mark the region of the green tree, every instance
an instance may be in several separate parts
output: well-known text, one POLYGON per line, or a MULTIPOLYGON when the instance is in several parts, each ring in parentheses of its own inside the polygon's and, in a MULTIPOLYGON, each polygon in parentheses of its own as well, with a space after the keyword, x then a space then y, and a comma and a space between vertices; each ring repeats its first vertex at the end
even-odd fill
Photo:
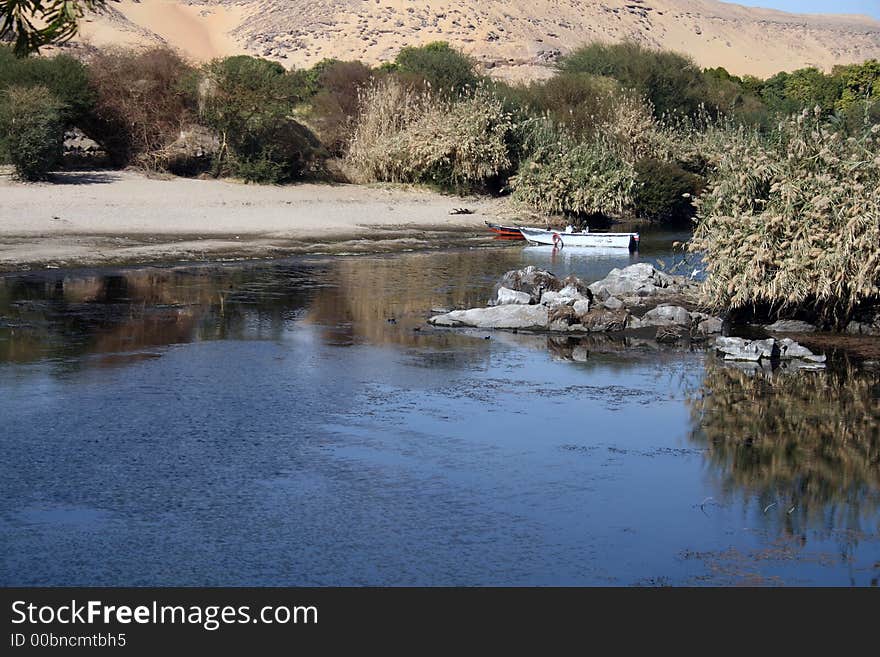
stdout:
POLYGON ((837 102, 837 108, 845 111, 857 103, 867 101, 871 103, 880 102, 880 61, 873 59, 860 64, 856 64, 843 67, 835 67, 834 74, 841 79, 842 87, 841 95, 837 102))
POLYGON ((60 161, 63 151, 63 124, 59 103, 47 88, 42 86, 14 86, 5 90, 0 97, 0 131, 5 137, 2 144, 7 159, 14 165, 17 176, 24 180, 43 180, 60 161))
POLYGON ((295 104, 302 99, 300 81, 287 73, 281 65, 268 60, 246 56, 235 56, 212 61, 206 68, 208 83, 202 99, 202 116, 206 123, 219 133, 221 144, 218 160, 218 173, 225 170, 255 182, 286 182, 301 174, 317 154, 319 143, 307 129, 292 118, 295 104))
POLYGON ((9 38, 14 42, 14 51, 17 56, 23 56, 38 51, 40 47, 65 41, 73 37, 78 29, 78 22, 86 10, 92 10, 104 4, 104 0, 0 0, 0 41, 9 38))
POLYGON ((571 74, 588 74, 616 78, 625 89, 631 89, 644 96, 652 103, 656 117, 674 113, 689 115, 695 114, 707 99, 705 79, 701 70, 690 58, 677 53, 652 50, 632 42, 611 45, 596 43, 581 47, 559 61, 558 65, 561 71, 571 74))
POLYGON ((15 86, 45 86, 58 101, 63 121, 69 125, 78 125, 93 112, 95 100, 94 90, 90 88, 88 68, 81 62, 67 55, 59 55, 49 58, 44 57, 16 58, 10 48, 0 47, 0 90, 15 86))
POLYGON ((825 112, 833 111, 836 103, 840 96, 841 88, 841 81, 833 76, 828 75, 813 67, 795 70, 785 78, 784 89, 785 97, 794 103, 795 109, 810 108, 818 106, 825 112))
POLYGON ((446 93, 459 93, 468 88, 473 88, 479 81, 473 62, 469 57, 451 47, 445 42, 435 42, 419 47, 404 47, 395 59, 396 71, 407 74, 418 75, 431 84, 434 90, 446 93))

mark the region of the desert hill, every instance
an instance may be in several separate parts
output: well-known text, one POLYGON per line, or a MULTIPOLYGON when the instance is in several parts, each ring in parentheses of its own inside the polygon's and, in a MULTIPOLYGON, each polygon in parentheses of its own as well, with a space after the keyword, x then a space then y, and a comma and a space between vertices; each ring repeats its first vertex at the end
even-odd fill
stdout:
POLYGON ((79 39, 81 45, 100 47, 109 44, 140 45, 165 42, 197 60, 223 55, 247 53, 277 60, 288 66, 305 67, 325 58, 359 59, 372 64, 393 59, 401 47, 443 40, 472 55, 494 74, 518 78, 542 76, 557 57, 586 42, 632 40, 654 47, 689 53, 702 66, 724 66, 733 73, 763 76, 810 65, 828 69, 837 64, 880 58, 880 22, 865 16, 798 15, 707 0, 150 0, 111 0, 106 10, 88 16, 79 39))

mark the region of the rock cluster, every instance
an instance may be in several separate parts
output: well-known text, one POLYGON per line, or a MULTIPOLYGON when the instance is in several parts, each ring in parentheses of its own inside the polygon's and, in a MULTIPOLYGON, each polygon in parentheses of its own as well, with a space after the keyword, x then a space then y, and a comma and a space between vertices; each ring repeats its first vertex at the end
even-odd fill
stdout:
POLYGON ((773 338, 758 340, 751 340, 735 337, 719 337, 715 339, 715 349, 723 354, 724 360, 750 362, 754 363, 776 361, 788 361, 799 369, 822 369, 826 360, 825 355, 815 354, 807 348, 788 338, 780 340, 773 338))
POLYGON ((532 266, 505 273, 494 289, 488 307, 454 311, 431 317, 430 323, 439 326, 464 326, 495 329, 527 329, 566 333, 607 332, 656 327, 666 340, 694 336, 707 336, 721 331, 721 319, 690 310, 679 304, 688 302, 687 292, 692 285, 687 279, 663 274, 644 262, 624 268, 612 270, 606 278, 589 285, 574 276, 561 279, 549 272, 532 266), (640 317, 633 314, 632 309, 654 306, 640 317))

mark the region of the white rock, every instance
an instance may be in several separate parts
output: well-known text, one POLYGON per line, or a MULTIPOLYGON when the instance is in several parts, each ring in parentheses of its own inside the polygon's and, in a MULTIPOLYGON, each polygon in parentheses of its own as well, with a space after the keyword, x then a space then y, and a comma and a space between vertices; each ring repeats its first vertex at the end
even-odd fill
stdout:
POLYGON ((573 309, 579 316, 590 311, 590 304, 589 300, 583 298, 576 301, 572 304, 573 309))
POLYGON ((785 359, 796 359, 816 363, 823 363, 827 360, 825 355, 814 354, 811 350, 788 338, 779 341, 780 354, 780 358, 785 359))
POLYGON ((610 310, 616 310, 622 308, 624 305, 622 301, 616 297, 611 296, 603 301, 601 305, 610 310))
POLYGON ((646 313, 642 318, 643 324, 653 326, 690 326, 691 322, 691 318, 689 313, 685 308, 678 306, 664 305, 660 305, 646 313))
POLYGON ((514 290, 504 287, 500 287, 497 292, 496 297, 496 305, 503 305, 514 304, 525 305, 529 305, 531 301, 531 297, 528 293, 514 290))
POLYGON ((530 305, 508 304, 505 305, 454 311, 446 314, 433 317, 428 322, 434 325, 454 327, 463 326, 482 328, 511 329, 548 329, 548 309, 541 305, 530 305))

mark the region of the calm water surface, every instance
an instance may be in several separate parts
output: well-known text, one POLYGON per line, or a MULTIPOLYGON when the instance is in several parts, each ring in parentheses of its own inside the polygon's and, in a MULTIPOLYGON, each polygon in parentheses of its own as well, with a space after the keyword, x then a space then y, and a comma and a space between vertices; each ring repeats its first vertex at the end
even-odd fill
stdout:
POLYGON ((424 324, 432 308, 483 304, 501 272, 530 263, 593 280, 638 259, 671 262, 672 235, 645 235, 642 254, 597 257, 516 246, 378 257, 297 259, 257 264, 44 272, 0 277, 0 585, 683 584, 797 584, 876 585, 880 576, 880 385, 877 374, 839 366, 826 373, 765 378, 728 369, 701 351, 541 336, 431 329, 424 324))

